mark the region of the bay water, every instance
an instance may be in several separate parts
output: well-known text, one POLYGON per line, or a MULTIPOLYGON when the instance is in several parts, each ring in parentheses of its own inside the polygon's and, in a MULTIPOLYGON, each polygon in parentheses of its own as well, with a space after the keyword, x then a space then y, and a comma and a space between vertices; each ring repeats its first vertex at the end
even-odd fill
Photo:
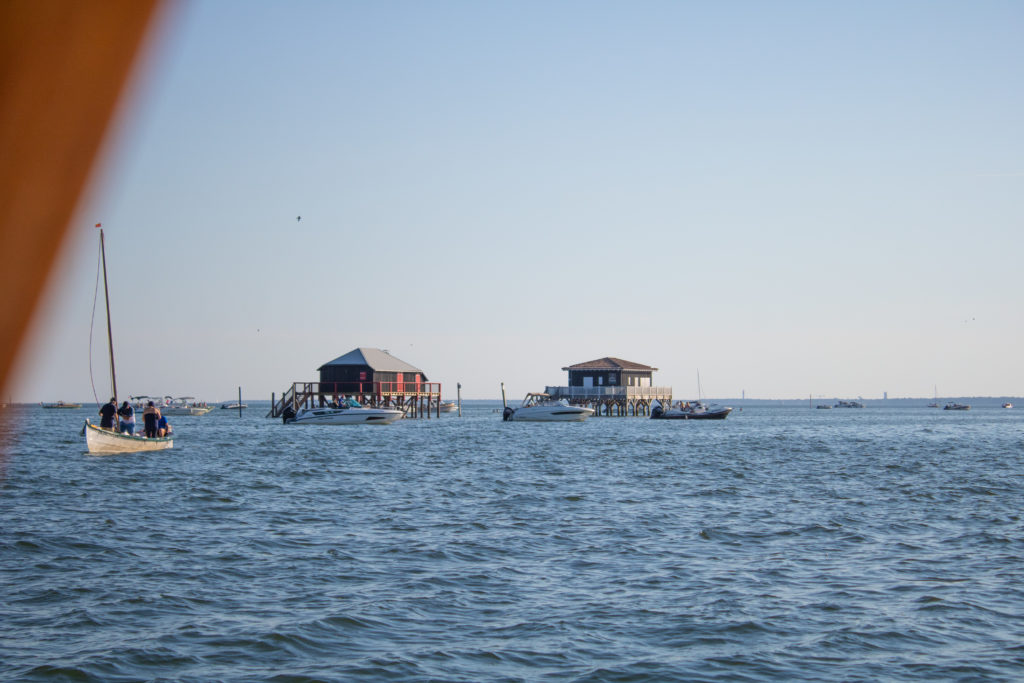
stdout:
POLYGON ((390 426, 288 426, 264 417, 268 405, 174 419, 176 443, 172 451, 99 457, 87 455, 79 427, 95 408, 67 411, 21 406, 5 411, 0 480, 0 679, 23 681, 531 681, 1024 680, 1024 410, 982 406, 965 413, 906 406, 823 411, 793 406, 751 405, 718 423, 598 417, 578 424, 504 423, 498 402, 472 402, 457 416, 402 421, 390 426))

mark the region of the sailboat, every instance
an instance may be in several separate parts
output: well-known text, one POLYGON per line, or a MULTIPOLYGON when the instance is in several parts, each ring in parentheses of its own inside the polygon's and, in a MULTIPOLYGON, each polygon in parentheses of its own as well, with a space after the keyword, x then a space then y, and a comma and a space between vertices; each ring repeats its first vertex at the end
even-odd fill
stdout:
MULTIPOLYGON (((158 437, 150 438, 106 430, 92 424, 86 419, 83 431, 89 453, 100 455, 171 449, 173 445, 173 437, 158 437)), ((100 244, 106 306, 109 354, 112 392, 116 406, 117 393, 109 299, 109 292, 105 259, 104 231, 100 227, 100 244)))
POLYGON ((934 400, 933 402, 928 404, 927 407, 932 408, 938 408, 939 406, 937 400, 937 385, 935 385, 934 390, 934 400))

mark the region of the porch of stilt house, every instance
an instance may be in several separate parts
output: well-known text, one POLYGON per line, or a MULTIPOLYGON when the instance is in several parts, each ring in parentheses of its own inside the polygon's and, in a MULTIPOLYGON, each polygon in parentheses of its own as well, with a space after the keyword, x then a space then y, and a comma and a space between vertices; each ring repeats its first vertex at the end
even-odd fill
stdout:
POLYGON ((276 418, 282 415, 286 407, 291 406, 295 412, 303 408, 312 408, 328 406, 336 400, 351 397, 364 406, 398 409, 404 412, 406 418, 440 417, 441 393, 441 383, 434 382, 294 382, 279 399, 273 393, 271 397, 271 409, 267 417, 276 418))

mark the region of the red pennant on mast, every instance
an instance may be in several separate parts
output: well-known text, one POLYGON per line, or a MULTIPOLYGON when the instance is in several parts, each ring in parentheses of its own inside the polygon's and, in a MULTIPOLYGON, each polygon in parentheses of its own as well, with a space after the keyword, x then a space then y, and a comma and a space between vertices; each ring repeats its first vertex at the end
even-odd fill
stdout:
POLYGON ((96 228, 100 228, 101 227, 101 223, 96 223, 95 226, 96 228))

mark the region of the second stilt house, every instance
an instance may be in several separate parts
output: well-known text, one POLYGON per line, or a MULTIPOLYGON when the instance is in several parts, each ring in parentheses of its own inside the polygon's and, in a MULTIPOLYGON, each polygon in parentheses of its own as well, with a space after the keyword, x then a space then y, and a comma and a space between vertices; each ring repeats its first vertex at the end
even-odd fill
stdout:
POLYGON ((653 374, 658 368, 613 357, 605 357, 561 368, 568 373, 568 386, 547 387, 545 392, 557 398, 566 398, 570 403, 594 408, 596 416, 648 416, 654 399, 666 404, 671 404, 672 387, 658 387, 653 385, 653 374))

